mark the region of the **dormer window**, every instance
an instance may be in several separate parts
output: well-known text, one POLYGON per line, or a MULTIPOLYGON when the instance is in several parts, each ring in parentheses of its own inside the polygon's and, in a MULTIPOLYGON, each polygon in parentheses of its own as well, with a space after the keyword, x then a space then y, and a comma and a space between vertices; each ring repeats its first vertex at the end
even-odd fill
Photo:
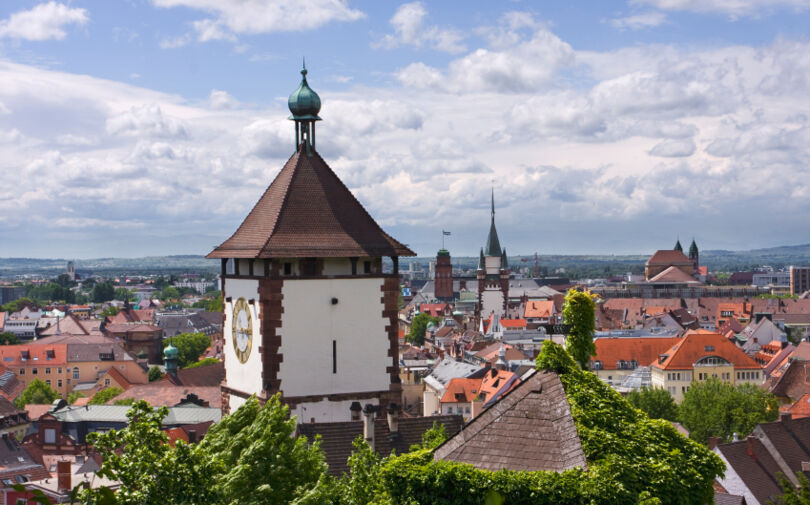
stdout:
POLYGON ((26 360, 30 359, 30 353, 28 350, 25 350, 21 351, 21 360, 25 361, 26 360))

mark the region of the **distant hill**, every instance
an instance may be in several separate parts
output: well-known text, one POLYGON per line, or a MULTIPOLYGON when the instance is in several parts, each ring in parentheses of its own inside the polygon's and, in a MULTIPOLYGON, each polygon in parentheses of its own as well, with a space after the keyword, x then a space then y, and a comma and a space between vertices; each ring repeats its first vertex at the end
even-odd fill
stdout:
MULTIPOLYGON (((219 272, 220 260, 209 260, 200 255, 176 255, 172 256, 152 256, 137 258, 105 258, 74 260, 78 272, 101 274, 128 274, 202 272, 219 272)), ((770 266, 777 269, 792 265, 810 265, 810 244, 802 244, 749 250, 745 251, 713 250, 700 251, 700 264, 708 266, 710 271, 744 271, 763 266, 770 266)), ((551 273, 562 268, 574 278, 579 276, 614 275, 630 271, 640 272, 649 254, 631 255, 539 255, 539 264, 551 273)), ((65 271, 68 259, 0 258, 0 276, 6 277, 25 274, 56 275, 65 271)), ((533 268, 534 256, 509 256, 509 262, 513 269, 524 267, 533 268)), ((479 258, 454 256, 452 260, 456 267, 475 268, 479 258)), ((401 258, 400 265, 401 270, 406 270, 412 261, 425 265, 435 258, 429 257, 401 258)))

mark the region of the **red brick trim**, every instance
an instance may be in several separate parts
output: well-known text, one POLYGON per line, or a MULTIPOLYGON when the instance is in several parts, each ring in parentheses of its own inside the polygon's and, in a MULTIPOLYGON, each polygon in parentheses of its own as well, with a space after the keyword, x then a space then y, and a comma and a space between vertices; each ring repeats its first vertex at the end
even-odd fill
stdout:
MULTIPOLYGON (((384 279, 381 289, 383 296, 380 298, 383 305, 382 317, 389 320, 385 328, 389 341, 389 348, 388 355, 391 360, 390 366, 386 366, 386 372, 389 373, 390 381, 388 400, 401 405, 401 380, 399 376, 399 354, 398 349, 399 345, 398 332, 398 306, 399 284, 398 276, 394 277, 392 276, 384 279)), ((380 401, 385 401, 382 397, 380 401)))
MULTIPOLYGON (((278 375, 283 356, 280 352, 281 342, 281 336, 276 333, 282 324, 282 315, 284 311, 282 290, 284 281, 281 279, 261 278, 259 284, 259 292, 261 308, 261 327, 262 341, 259 349, 262 359, 262 397, 266 398, 281 390, 281 382, 278 375)), ((277 265, 273 265, 273 270, 277 270, 277 265)))

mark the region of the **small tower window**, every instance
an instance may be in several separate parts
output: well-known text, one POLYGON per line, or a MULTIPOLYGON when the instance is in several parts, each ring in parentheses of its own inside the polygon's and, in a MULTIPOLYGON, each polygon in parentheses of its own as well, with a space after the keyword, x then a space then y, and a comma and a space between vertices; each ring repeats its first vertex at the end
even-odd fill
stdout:
POLYGON ((333 370, 333 374, 336 374, 337 370, 336 353, 336 340, 333 340, 332 346, 333 370))
POLYGON ((283 269, 284 275, 291 275, 292 273, 292 264, 289 262, 285 262, 284 265, 283 269))
POLYGON ((364 261, 364 273, 369 274, 371 273, 371 261, 364 261))

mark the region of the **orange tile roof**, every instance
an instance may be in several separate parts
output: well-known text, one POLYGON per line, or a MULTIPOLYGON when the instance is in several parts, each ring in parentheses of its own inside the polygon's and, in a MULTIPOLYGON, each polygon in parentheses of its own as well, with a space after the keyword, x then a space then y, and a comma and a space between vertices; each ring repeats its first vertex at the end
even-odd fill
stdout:
POLYGON ((133 383, 128 380, 119 370, 114 367, 110 367, 105 374, 108 375, 118 383, 121 388, 125 390, 129 389, 133 384, 133 383))
POLYGON ((610 370, 617 369, 617 362, 636 360, 640 366, 648 366, 657 359, 659 355, 665 352, 675 344, 680 341, 682 337, 655 337, 621 338, 614 337, 610 338, 595 338, 596 355, 591 361, 601 361, 603 369, 610 370))
POLYGON ((453 378, 447 384, 445 392, 440 401, 443 403, 468 403, 474 401, 480 391, 481 379, 469 378, 453 378))
POLYGON ((549 318, 553 316, 555 312, 554 300, 542 301, 531 301, 527 301, 524 313, 524 318, 549 318))
POLYGON ((650 279, 649 282, 676 283, 694 283, 699 282, 691 276, 676 266, 670 266, 650 279))
POLYGON ((448 304, 444 303, 434 303, 430 304, 421 304, 419 308, 420 312, 429 314, 431 316, 435 317, 439 317, 443 315, 447 309, 448 304))
POLYGON ((683 252, 675 250, 657 250, 646 262, 647 265, 670 265, 682 263, 685 264, 691 264, 691 261, 683 252))
POLYGON ((661 362, 655 361, 650 365, 659 369, 672 370, 691 369, 695 363, 703 357, 714 356, 719 357, 733 364, 736 369, 754 369, 761 370, 762 366, 757 363, 733 343, 720 334, 703 330, 690 330, 683 336, 682 340, 663 353, 668 356, 661 362))
POLYGON ((480 391, 484 396, 485 399, 488 403, 500 390, 502 395, 513 389, 521 381, 517 380, 514 380, 507 390, 501 391, 504 387, 512 379, 517 377, 512 371, 499 370, 492 368, 481 380, 480 391))
POLYGON ((13 366, 17 367, 24 366, 63 366, 66 364, 67 344, 50 344, 46 345, 33 343, 28 344, 0 346, 0 359, 5 367, 13 366), (52 358, 48 358, 49 351, 53 353, 52 358), (27 353, 27 357, 23 359, 24 353, 27 353))
POLYGON ((500 322, 502 327, 507 329, 512 328, 512 329, 517 328, 525 328, 527 324, 526 319, 501 319, 500 322))
POLYGON ((803 394, 796 402, 791 405, 786 405, 780 408, 780 412, 787 412, 791 414, 792 419, 798 419, 808 417, 810 417, 810 394, 803 394))

